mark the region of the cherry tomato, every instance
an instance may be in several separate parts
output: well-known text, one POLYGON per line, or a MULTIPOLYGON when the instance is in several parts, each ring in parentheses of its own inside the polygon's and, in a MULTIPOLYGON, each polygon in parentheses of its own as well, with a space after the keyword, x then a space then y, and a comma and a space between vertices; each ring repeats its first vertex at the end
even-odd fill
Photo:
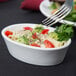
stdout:
POLYGON ((45 40, 44 43, 45 47, 48 48, 54 48, 55 47, 49 40, 45 40))
POLYGON ((32 31, 32 28, 30 27, 24 27, 24 30, 28 30, 32 31))
POLYGON ((32 43, 31 46, 39 47, 41 46, 35 43, 32 43))
POLYGON ((13 35, 13 32, 9 31, 5 31, 5 34, 6 36, 13 35))
POLYGON ((51 12, 53 14, 59 9, 55 9, 51 12))
POLYGON ((74 9, 76 9, 76 5, 74 5, 74 9))
POLYGON ((43 30, 42 30, 41 34, 48 34, 49 29, 45 29, 43 30))
POLYGON ((32 36, 33 39, 36 39, 37 38, 37 34, 35 32, 32 36))

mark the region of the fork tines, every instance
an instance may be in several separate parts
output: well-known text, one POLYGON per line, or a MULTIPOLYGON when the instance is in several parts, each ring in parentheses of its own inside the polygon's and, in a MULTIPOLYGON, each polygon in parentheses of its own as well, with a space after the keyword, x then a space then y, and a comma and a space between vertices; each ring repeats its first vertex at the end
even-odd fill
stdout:
POLYGON ((55 14, 50 17, 43 20, 42 23, 47 26, 50 26, 54 24, 65 17, 66 16, 68 15, 71 10, 72 9, 68 8, 65 4, 63 5, 62 6, 55 14))

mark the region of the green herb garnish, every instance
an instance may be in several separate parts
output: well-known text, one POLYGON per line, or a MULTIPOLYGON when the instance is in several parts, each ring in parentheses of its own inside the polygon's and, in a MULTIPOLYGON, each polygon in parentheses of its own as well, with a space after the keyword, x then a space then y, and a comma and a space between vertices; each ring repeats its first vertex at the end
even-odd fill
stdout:
POLYGON ((60 6, 61 5, 57 2, 53 2, 48 8, 54 10, 54 9, 58 9, 60 6))
POLYGON ((56 3, 54 1, 51 7, 53 9, 57 9, 56 3))
POLYGON ((29 39, 26 37, 24 36, 22 37, 25 43, 25 44, 29 45, 29 39))
POLYGON ((37 27, 33 30, 33 33, 38 32, 36 33, 41 33, 41 32, 44 28, 41 26, 37 27))
POLYGON ((65 17, 64 19, 76 22, 76 9, 75 5, 76 7, 76 2, 74 2, 73 8, 70 14, 65 17))
POLYGON ((56 28, 55 32, 57 33, 58 37, 58 41, 66 41, 72 37, 73 35, 73 29, 71 25, 67 25, 63 24, 61 26, 56 28))

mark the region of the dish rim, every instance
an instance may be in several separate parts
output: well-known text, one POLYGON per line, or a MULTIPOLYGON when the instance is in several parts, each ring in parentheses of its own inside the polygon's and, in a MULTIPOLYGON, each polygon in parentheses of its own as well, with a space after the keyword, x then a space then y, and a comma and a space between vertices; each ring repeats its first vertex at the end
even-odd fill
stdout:
MULTIPOLYGON (((46 2, 52 3, 53 1, 50 2, 49 0, 43 0, 40 4, 39 8, 41 13, 46 17, 49 17, 49 15, 45 13, 42 9, 42 5, 46 2)), ((75 22, 63 19, 58 22, 63 23, 68 23, 76 27, 75 22)), ((50 16, 51 16, 51 15, 50 14, 50 16)))

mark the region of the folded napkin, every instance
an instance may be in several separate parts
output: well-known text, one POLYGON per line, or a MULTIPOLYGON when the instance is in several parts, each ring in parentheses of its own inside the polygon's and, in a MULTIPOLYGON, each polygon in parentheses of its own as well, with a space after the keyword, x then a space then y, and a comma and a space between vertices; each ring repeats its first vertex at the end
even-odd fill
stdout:
MULTIPOLYGON (((24 0, 21 4, 20 8, 26 10, 24 9, 33 10, 39 10, 39 7, 40 3, 44 0, 24 0)), ((50 0, 48 1, 53 1, 64 2, 66 0, 50 0)))
POLYGON ((66 1, 64 0, 48 0, 51 1, 62 2, 66 1))
POLYGON ((39 7, 40 3, 44 0, 24 0, 21 4, 20 8, 23 9, 35 10, 39 10, 39 7))
POLYGON ((9 0, 0 0, 0 2, 4 2, 9 0))

